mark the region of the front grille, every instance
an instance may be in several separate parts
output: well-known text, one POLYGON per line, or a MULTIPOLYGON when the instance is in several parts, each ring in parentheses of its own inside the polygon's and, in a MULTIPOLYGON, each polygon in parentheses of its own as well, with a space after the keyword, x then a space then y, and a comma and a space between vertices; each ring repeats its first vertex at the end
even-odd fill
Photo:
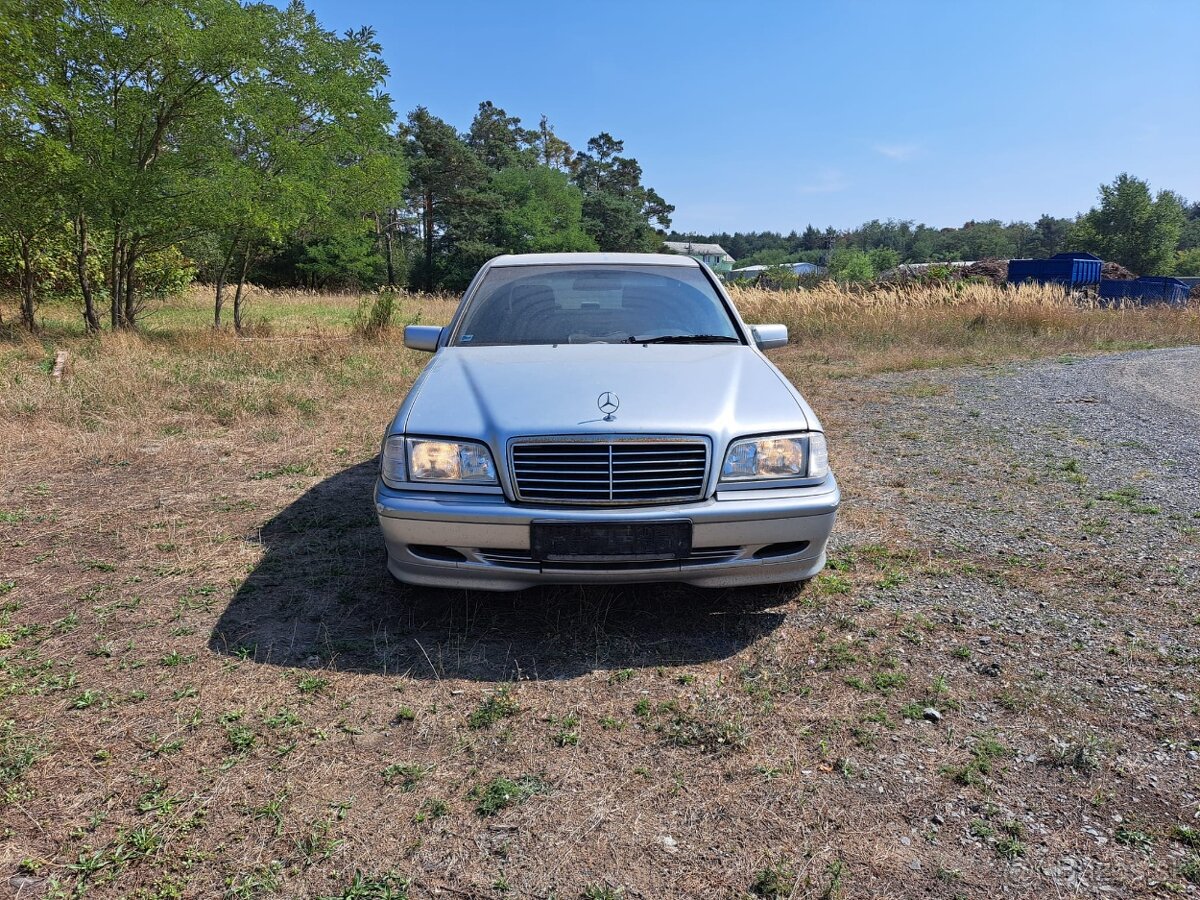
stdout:
POLYGON ((700 499, 704 495, 708 464, 708 442, 697 438, 605 436, 574 439, 556 438, 519 441, 510 450, 515 493, 518 500, 568 504, 620 505, 679 502, 700 499))

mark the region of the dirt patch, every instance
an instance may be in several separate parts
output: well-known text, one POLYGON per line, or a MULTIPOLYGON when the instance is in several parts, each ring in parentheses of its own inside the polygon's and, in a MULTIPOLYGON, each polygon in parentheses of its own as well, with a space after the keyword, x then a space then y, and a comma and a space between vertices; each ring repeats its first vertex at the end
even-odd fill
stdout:
POLYGON ((1008 269, 1008 261, 1001 259, 984 259, 956 270, 961 277, 978 278, 986 279, 994 284, 1002 284, 1007 281, 1008 269))

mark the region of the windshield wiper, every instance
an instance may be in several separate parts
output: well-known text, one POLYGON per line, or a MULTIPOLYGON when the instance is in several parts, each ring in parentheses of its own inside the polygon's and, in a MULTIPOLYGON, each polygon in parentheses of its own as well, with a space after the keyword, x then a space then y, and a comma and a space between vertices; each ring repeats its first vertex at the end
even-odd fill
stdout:
POLYGON ((631 336, 625 342, 632 344, 683 344, 732 343, 741 343, 738 338, 726 335, 701 334, 695 335, 676 334, 650 337, 643 337, 631 336))

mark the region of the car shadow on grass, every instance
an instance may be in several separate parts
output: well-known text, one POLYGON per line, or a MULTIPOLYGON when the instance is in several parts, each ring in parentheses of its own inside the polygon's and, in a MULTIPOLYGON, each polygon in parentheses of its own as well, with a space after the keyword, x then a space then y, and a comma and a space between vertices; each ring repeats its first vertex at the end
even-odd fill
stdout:
POLYGON ((316 485, 272 519, 260 531, 265 556, 238 589, 213 630, 209 646, 214 652, 278 666, 322 666, 333 670, 427 678, 453 678, 494 681, 518 678, 562 679, 600 670, 692 664, 729 657, 770 633, 785 620, 778 608, 796 594, 796 586, 710 590, 678 585, 561 586, 510 593, 426 589, 397 584, 386 570, 384 545, 371 500, 378 463, 373 460, 350 467, 316 485))

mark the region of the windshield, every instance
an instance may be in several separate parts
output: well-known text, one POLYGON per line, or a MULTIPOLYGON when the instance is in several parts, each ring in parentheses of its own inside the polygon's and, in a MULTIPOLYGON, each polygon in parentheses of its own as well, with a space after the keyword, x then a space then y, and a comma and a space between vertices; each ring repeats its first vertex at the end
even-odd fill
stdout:
POLYGON ((490 269, 477 289, 452 342, 457 346, 481 346, 580 343, 742 343, 735 324, 716 291, 699 267, 662 265, 584 265, 500 266, 490 269))

